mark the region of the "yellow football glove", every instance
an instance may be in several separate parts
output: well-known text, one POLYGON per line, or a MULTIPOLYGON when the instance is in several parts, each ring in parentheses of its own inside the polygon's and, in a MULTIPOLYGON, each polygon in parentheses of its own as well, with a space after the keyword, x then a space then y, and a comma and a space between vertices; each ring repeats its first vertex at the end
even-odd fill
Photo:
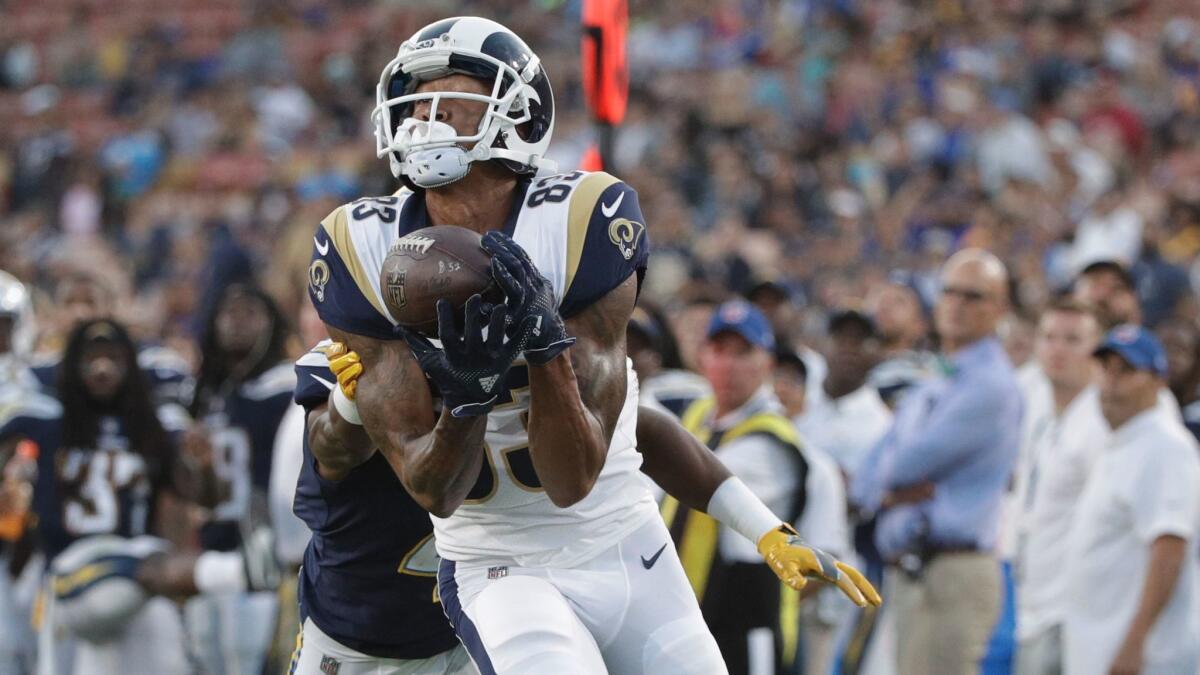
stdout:
POLYGON ((336 377, 340 388, 347 399, 354 401, 356 392, 357 381, 364 371, 357 353, 349 349, 346 344, 339 342, 335 342, 323 349, 329 361, 330 368, 336 377))
POLYGON ((795 590, 800 591, 807 585, 809 577, 835 584, 859 607, 865 607, 868 603, 877 607, 883 602, 875 588, 858 570, 835 559, 827 553, 807 545, 790 525, 782 524, 777 528, 769 531, 758 540, 757 548, 770 567, 785 584, 795 590))

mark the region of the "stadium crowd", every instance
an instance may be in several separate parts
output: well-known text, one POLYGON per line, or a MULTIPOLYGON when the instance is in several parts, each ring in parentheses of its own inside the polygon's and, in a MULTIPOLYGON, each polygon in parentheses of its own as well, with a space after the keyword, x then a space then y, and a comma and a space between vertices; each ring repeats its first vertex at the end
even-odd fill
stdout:
MULTIPOLYGON (((646 396, 679 416, 712 391, 714 348, 727 328, 769 355, 769 369, 735 368, 748 392, 769 397, 796 422, 809 470, 798 528, 817 545, 869 567, 887 602, 881 612, 859 612, 821 590, 801 606, 798 673, 960 673, 959 661, 979 661, 985 672, 1051 673, 1065 654, 1104 639, 1115 662, 1074 666, 1073 672, 1195 672, 1200 642, 1195 454, 1152 462, 1097 460, 1106 443, 1152 454, 1183 427, 1200 439, 1200 17, 1191 0, 679 1, 632 0, 629 39, 630 105, 615 146, 611 170, 638 190, 654 252, 628 342, 646 396), (1099 402, 1116 357, 1151 380, 1156 427, 1106 429, 1119 416, 1099 402), (1174 495, 1180 477, 1194 480, 1182 505, 1131 502, 1130 531, 1097 531, 1102 490, 1121 495, 1128 466, 1162 466, 1137 483, 1138 494, 1174 495), (1141 584, 1163 538, 1187 543, 1182 571, 1143 626, 1141 584), (1061 542, 1076 522, 1103 541, 1145 549, 1133 574, 1111 549, 1074 568, 1061 542), (1078 608, 1068 602, 1077 571, 1091 580, 1125 578, 1126 590, 1078 608), (1141 629, 1140 640, 1090 623, 1083 643, 1072 643, 1071 616, 1110 612, 1141 629), (984 619, 935 594, 938 578, 986 597, 984 619), (979 516, 972 523, 899 522, 930 504, 979 516), (954 458, 981 458, 989 478, 931 460, 921 434, 954 458), (977 369, 993 391, 953 400, 955 376, 977 369), (963 646, 943 662, 898 646, 941 641, 963 646), (759 330, 721 312, 763 314, 770 340, 759 330), (972 558, 958 570, 935 572, 941 555, 972 558), (948 482, 973 492, 945 504, 948 482), (945 640, 946 623, 963 629, 962 639, 945 640), (930 546, 940 526, 956 535, 930 546), (986 355, 963 348, 994 341, 986 355), (909 395, 929 397, 918 413, 909 395)), ((287 385, 268 376, 324 337, 306 296, 313 228, 337 204, 395 190, 385 163, 374 158, 370 121, 379 71, 403 37, 442 15, 476 14, 502 21, 538 50, 554 82, 558 114, 551 156, 566 170, 577 165, 594 138, 580 83, 578 1, 367 2, 112 0, 0 0, 0 268, 22 282, 31 303, 5 305, 5 377, 0 412, 35 389, 69 404, 55 365, 72 362, 70 345, 106 316, 127 328, 160 406, 176 406, 162 424, 184 456, 195 456, 230 389, 254 380, 265 411, 287 385), (246 355, 263 334, 271 349, 246 355)), ((279 557, 298 565, 306 536, 288 506, 299 459, 271 464, 270 455, 298 457, 303 412, 285 405, 262 413, 281 429, 251 443, 256 475, 238 504, 273 485, 279 557)), ((179 506, 170 538, 182 549, 231 550, 228 517, 179 506)), ((262 617, 280 613, 281 634, 296 625, 287 603, 258 597, 262 617)), ((192 635, 199 662, 207 664, 218 637, 192 635)), ((219 610, 196 601, 188 610, 193 626, 219 610)))

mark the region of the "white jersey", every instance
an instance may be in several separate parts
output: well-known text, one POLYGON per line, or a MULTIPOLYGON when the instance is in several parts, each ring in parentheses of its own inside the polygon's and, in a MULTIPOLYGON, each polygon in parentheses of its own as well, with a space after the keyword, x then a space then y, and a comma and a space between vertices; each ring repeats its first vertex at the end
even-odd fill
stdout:
MULTIPOLYGON (((494 561, 525 566, 568 567, 592 558, 658 514, 639 473, 641 457, 636 448, 637 379, 627 360, 628 391, 603 470, 588 497, 568 508, 558 508, 548 499, 531 462, 526 422, 530 399, 527 368, 519 357, 507 375, 504 394, 488 417, 483 470, 465 502, 448 518, 433 518, 438 552, 444 558, 458 562, 494 561)), ((570 318, 645 268, 648 246, 636 192, 607 173, 575 172, 522 182, 504 229, 527 252, 539 271, 552 285, 561 315, 570 318)), ((314 255, 309 271, 309 293, 323 321, 345 331, 379 339, 399 339, 379 288, 380 271, 389 249, 398 240, 427 225, 423 194, 404 188, 391 197, 360 200, 340 207, 323 221, 314 238, 314 255)))

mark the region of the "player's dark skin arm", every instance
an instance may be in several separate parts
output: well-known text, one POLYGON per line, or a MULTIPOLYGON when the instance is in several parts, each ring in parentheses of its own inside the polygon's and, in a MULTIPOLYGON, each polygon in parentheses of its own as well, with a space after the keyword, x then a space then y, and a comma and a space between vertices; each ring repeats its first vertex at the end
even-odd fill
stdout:
POLYGON ((317 463, 317 470, 323 478, 334 481, 341 480, 356 467, 368 460, 374 452, 374 447, 364 427, 347 422, 337 412, 336 408, 323 404, 312 409, 307 416, 307 430, 310 449, 317 463))
POLYGON ((636 279, 631 275, 627 280, 579 314, 566 321, 567 332, 578 340, 565 354, 544 365, 529 367, 530 401, 528 432, 532 462, 550 501, 559 507, 567 507, 583 499, 591 490, 603 466, 627 390, 625 328, 636 300, 636 279))
POLYGON ((425 376, 404 341, 384 341, 347 333, 327 325, 331 339, 345 343, 358 354, 365 367, 357 386, 356 403, 371 445, 381 451, 413 499, 433 515, 446 518, 460 506, 478 477, 483 459, 483 439, 486 428, 486 416, 455 418, 445 409, 439 417, 435 417, 432 398, 425 376))
POLYGON ((732 475, 711 450, 701 443, 670 414, 654 408, 639 405, 637 427, 637 444, 643 460, 641 470, 658 484, 668 494, 674 497, 683 505, 694 510, 705 512, 713 494, 720 485, 732 475))

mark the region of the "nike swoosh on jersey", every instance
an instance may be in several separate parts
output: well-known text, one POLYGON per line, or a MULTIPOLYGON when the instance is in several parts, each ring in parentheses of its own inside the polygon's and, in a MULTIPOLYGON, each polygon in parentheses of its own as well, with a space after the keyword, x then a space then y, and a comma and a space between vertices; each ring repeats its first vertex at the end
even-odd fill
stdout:
POLYGON ((667 544, 664 544, 648 561, 644 556, 640 558, 645 569, 651 569, 657 561, 666 548, 667 544))
POLYGON ((601 203, 601 211, 604 217, 609 218, 613 217, 622 203, 625 192, 621 192, 611 204, 605 204, 601 203))
POLYGON ((331 390, 336 386, 335 383, 331 382, 320 377, 314 374, 309 373, 311 377, 316 380, 328 389, 331 390))
POLYGON ((327 255, 329 248, 329 240, 326 240, 323 244, 314 236, 314 243, 318 252, 323 256, 327 255))

